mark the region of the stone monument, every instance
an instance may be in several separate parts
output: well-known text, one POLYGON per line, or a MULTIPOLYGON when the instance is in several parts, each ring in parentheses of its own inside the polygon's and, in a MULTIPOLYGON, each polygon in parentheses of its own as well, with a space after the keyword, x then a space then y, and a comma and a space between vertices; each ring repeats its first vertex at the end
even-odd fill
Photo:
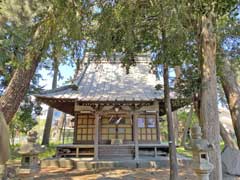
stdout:
POLYGON ((213 166, 209 161, 209 159, 208 152, 213 150, 214 149, 214 145, 209 143, 206 139, 202 139, 202 135, 201 128, 199 125, 194 125, 191 130, 191 132, 192 136, 190 145, 185 145, 185 149, 193 151, 192 152, 193 158, 192 167, 196 174, 198 175, 199 179, 200 180, 209 180, 209 175, 212 171, 214 167, 213 166))
POLYGON ((9 138, 9 131, 8 126, 6 122, 3 114, 0 109, 0 179, 3 179, 6 174, 5 171, 5 163, 6 163, 10 156, 9 138))
POLYGON ((39 171, 39 162, 38 155, 44 151, 44 147, 43 149, 39 144, 36 143, 37 137, 37 132, 35 131, 30 131, 29 133, 28 131, 27 143, 22 145, 17 151, 22 157, 21 160, 21 166, 17 171, 17 172, 19 175, 24 174, 33 174, 39 171))

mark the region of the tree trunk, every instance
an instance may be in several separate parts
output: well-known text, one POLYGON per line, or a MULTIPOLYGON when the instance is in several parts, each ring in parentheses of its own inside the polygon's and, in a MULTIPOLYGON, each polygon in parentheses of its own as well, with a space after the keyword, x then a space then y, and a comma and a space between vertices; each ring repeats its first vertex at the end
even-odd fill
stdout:
POLYGON ((166 34, 165 30, 162 30, 162 47, 164 62, 163 67, 163 71, 164 91, 164 97, 165 109, 167 117, 168 133, 169 152, 170 166, 170 180, 177 180, 178 178, 178 167, 176 151, 175 138, 174 132, 174 128, 172 116, 172 112, 170 96, 169 79, 169 74, 167 62, 168 61, 167 57, 164 52, 167 50, 166 39, 166 34))
POLYGON ((65 141, 65 137, 66 125, 66 119, 67 121, 66 117, 66 113, 64 113, 64 117, 63 122, 64 123, 63 126, 63 137, 62 142, 64 145, 65 141))
POLYGON ((175 66, 174 69, 176 77, 175 80, 174 84, 176 85, 180 78, 182 73, 181 71, 181 67, 179 66, 175 66))
MULTIPOLYGON (((178 136, 179 138, 179 123, 177 115, 178 110, 177 110, 173 112, 172 111, 173 121, 175 134, 176 140, 175 138, 176 143, 177 145, 179 141, 178 136)), ((174 69, 176 77, 175 76, 174 86, 176 86, 180 78, 181 74, 181 67, 179 66, 175 66, 174 69)))
POLYGON ((74 75, 74 79, 76 79, 79 73, 79 71, 80 71, 83 64, 83 61, 86 55, 86 51, 84 51, 83 54, 82 58, 79 58, 75 60, 75 63, 76 67, 74 75))
MULTIPOLYGON (((42 145, 49 145, 50 136, 52 124, 53 115, 54 109, 51 107, 49 107, 48 110, 46 121, 44 129, 43 137, 42 141, 42 145)), ((56 55, 54 53, 53 68, 54 71, 52 85, 52 89, 55 89, 57 86, 57 79, 59 71, 58 67, 59 65, 58 59, 54 56, 56 55)))
POLYGON ((47 116, 46 120, 43 134, 42 145, 49 145, 50 135, 52 125, 52 121, 54 109, 50 107, 48 109, 47 116))
POLYGON ((172 115, 172 113, 170 99, 169 81, 168 83, 169 76, 168 71, 168 67, 165 63, 164 65, 164 74, 163 72, 164 80, 164 97, 166 112, 167 116, 168 128, 168 138, 169 144, 170 162, 170 180, 177 180, 178 178, 178 167, 176 154, 176 150, 175 141, 173 124, 172 115))
POLYGON ((215 180, 222 180, 221 154, 220 146, 219 141, 220 143, 220 129, 218 113, 217 97, 217 93, 216 68, 216 37, 214 32, 213 23, 213 17, 211 13, 207 15, 203 15, 201 21, 201 46, 202 55, 201 62, 201 92, 200 117, 200 121, 203 131, 203 137, 207 139, 211 143, 215 144, 215 150, 209 153, 210 162, 214 165, 213 171, 210 176, 210 179, 215 180))
POLYGON ((14 115, 17 111, 19 106, 23 99, 29 87, 30 83, 31 80, 34 75, 36 69, 43 53, 46 50, 47 46, 48 37, 47 37, 49 33, 40 26, 36 29, 36 30, 33 36, 31 43, 30 47, 27 49, 24 58, 25 65, 19 65, 19 66, 16 70, 10 82, 5 91, 3 96, 1 96, 0 101, 0 108, 4 115, 6 122, 9 124, 14 115), (33 50, 32 46, 36 45, 37 43, 39 46, 33 50), (41 36, 45 33, 45 37, 41 36))
POLYGON ((237 82, 237 79, 235 75, 233 70, 232 70, 230 62, 226 59, 223 59, 223 63, 220 74, 222 86, 227 100, 230 112, 235 133, 237 139, 237 143, 240 150, 240 88, 237 82))
POLYGON ((61 114, 58 124, 59 138, 58 137, 59 141, 61 141, 62 133, 64 125, 64 121, 65 113, 61 113, 61 114))
POLYGON ((229 134, 221 122, 220 123, 220 133, 226 147, 227 146, 228 146, 234 149, 238 149, 238 147, 229 134))
POLYGON ((173 127, 174 131, 175 138, 176 136, 175 141, 176 145, 178 145, 178 136, 179 138, 178 133, 178 124, 179 126, 178 121, 177 115, 177 111, 178 110, 172 112, 173 127))

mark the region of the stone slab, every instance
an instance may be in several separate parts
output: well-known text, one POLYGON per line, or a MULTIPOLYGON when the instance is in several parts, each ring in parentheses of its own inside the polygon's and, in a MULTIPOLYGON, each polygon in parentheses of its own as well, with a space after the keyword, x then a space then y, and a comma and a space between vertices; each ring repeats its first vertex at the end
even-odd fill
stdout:
POLYGON ((223 172, 225 172, 227 174, 236 176, 240 176, 240 151, 238 150, 233 149, 229 147, 225 147, 222 153, 222 162, 223 172))
MULTIPOLYGON (((169 160, 166 156, 166 158, 149 158, 137 160, 107 160, 109 161, 100 160, 96 161, 92 160, 86 161, 88 160, 82 160, 79 158, 52 158, 46 159, 41 161, 41 168, 52 167, 59 168, 80 169, 94 170, 99 169, 123 168, 164 168, 169 167, 169 160)), ((185 159, 178 160, 183 166, 190 167, 191 163, 191 159, 187 158, 185 159)))
POLYGON ((223 174, 223 180, 237 180, 237 177, 228 175, 227 174, 223 174))

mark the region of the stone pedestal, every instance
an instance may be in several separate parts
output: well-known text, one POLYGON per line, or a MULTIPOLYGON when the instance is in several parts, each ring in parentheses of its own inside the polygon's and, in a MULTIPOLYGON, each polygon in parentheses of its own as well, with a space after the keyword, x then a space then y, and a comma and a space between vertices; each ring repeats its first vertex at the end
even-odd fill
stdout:
POLYGON ((198 179, 201 180, 209 180, 209 172, 208 174, 204 174, 198 173, 200 174, 196 174, 198 175, 198 179))
POLYGON ((29 177, 33 177, 40 169, 38 156, 44 149, 38 144, 36 144, 37 136, 37 132, 33 131, 30 131, 28 134, 28 141, 26 144, 22 145, 18 151, 18 155, 19 153, 22 157, 21 161, 21 165, 17 170, 17 174, 20 176, 29 177))
POLYGON ((209 180, 209 176, 213 169, 213 166, 209 167, 209 169, 207 169, 203 170, 205 169, 199 170, 201 169, 196 169, 194 170, 198 177, 198 180, 209 180))

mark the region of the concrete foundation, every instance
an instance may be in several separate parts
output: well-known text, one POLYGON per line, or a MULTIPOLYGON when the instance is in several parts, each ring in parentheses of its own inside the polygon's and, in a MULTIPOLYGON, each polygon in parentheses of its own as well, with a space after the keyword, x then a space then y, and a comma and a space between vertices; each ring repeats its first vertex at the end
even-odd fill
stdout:
MULTIPOLYGON (((160 158, 142 158, 138 160, 108 160, 110 161, 104 160, 98 160, 96 161, 91 158, 52 158, 46 159, 41 161, 41 168, 51 167, 58 168, 82 169, 92 170, 101 169, 122 168, 158 168, 169 167, 169 161, 168 157, 162 157, 160 158)), ((187 158, 179 158, 178 162, 180 166, 181 165, 188 166, 188 168, 191 164, 191 159, 187 158)))

